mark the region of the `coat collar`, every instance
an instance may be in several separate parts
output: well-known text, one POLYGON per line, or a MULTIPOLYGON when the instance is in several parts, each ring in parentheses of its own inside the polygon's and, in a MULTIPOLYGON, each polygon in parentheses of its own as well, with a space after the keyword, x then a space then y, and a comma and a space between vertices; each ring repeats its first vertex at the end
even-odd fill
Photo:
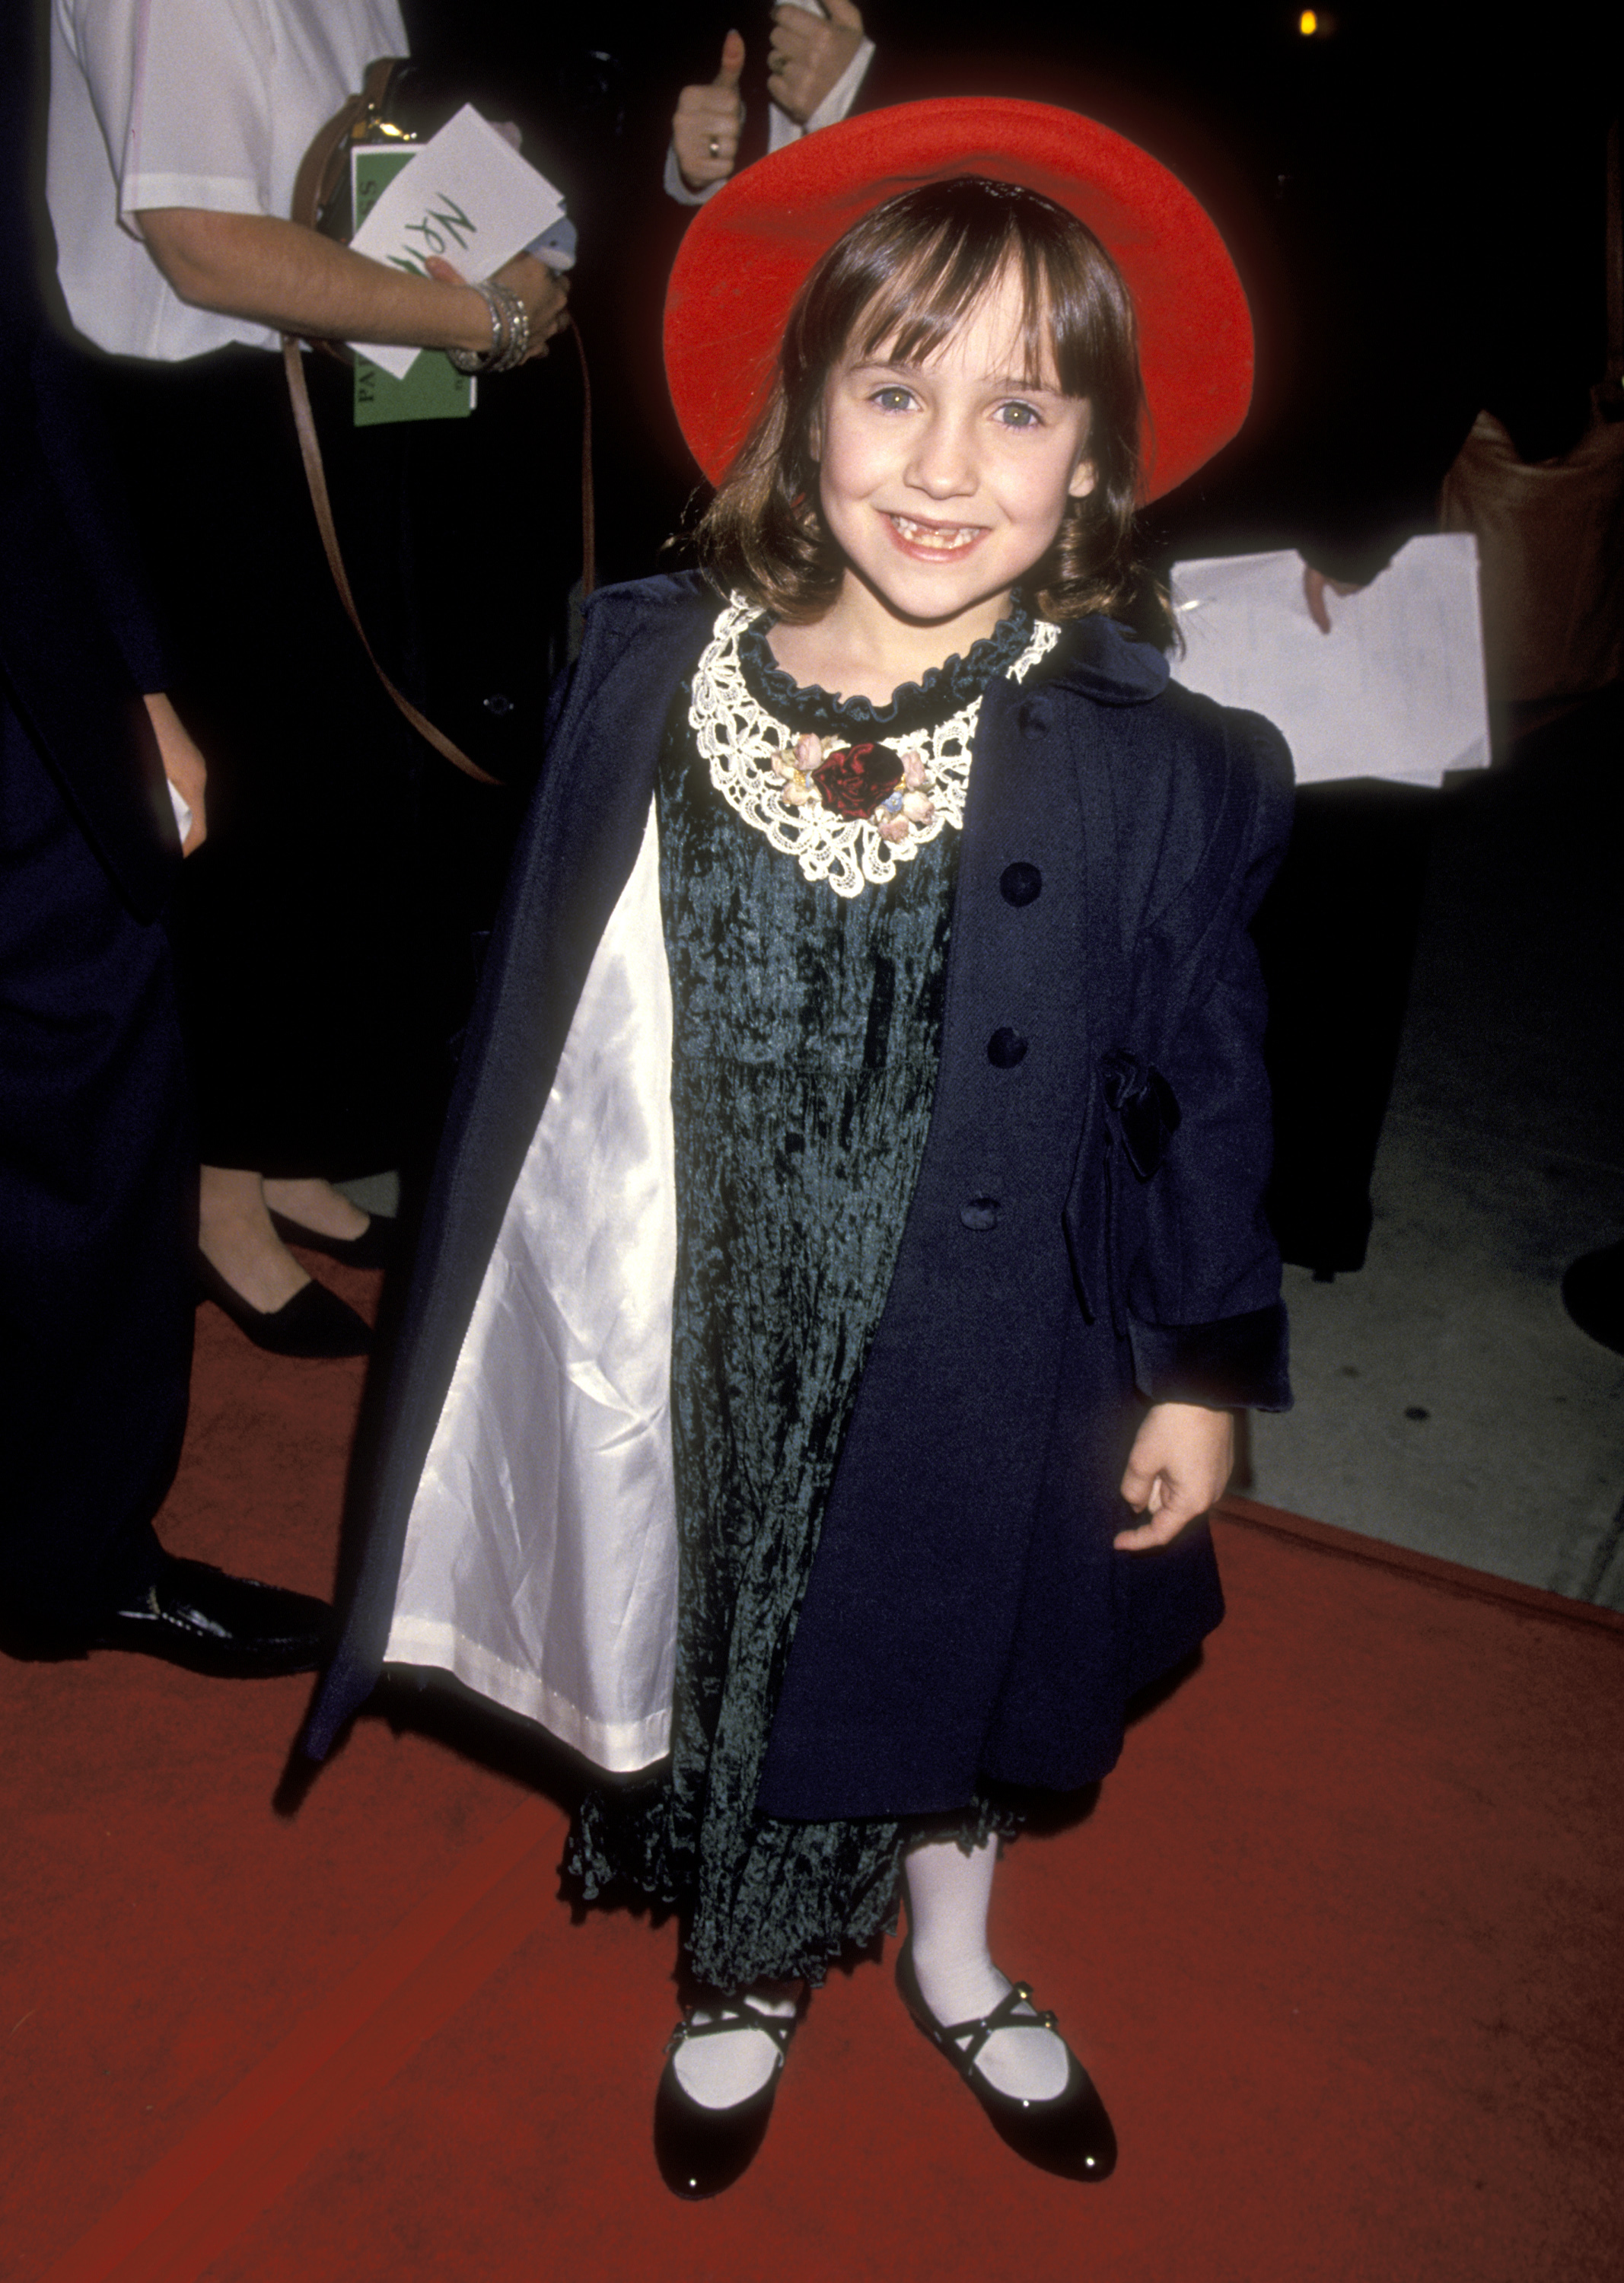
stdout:
POLYGON ((1136 639, 1125 626, 1097 614, 1072 623, 1064 638, 1054 669, 1044 678, 1044 687, 1074 690, 1100 704, 1118 707, 1143 704, 1161 695, 1170 678, 1168 663, 1163 653, 1149 643, 1136 639))

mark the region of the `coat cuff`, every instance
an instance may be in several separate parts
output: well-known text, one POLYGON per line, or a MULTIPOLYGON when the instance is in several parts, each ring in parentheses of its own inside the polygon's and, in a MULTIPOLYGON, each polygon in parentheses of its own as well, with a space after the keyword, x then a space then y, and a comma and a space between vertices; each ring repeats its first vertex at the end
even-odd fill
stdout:
POLYGON ((1287 1369, 1287 1320, 1284 1304, 1277 1301, 1266 1308, 1205 1324, 1175 1327, 1148 1325, 1130 1317, 1128 1327, 1136 1385, 1149 1402, 1191 1402, 1213 1407, 1285 1411, 1292 1404, 1287 1369))

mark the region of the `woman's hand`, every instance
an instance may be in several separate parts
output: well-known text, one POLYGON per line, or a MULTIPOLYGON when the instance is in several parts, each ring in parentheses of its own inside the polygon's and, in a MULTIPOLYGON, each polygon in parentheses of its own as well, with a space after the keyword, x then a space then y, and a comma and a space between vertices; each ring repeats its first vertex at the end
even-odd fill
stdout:
POLYGON ((546 355, 549 343, 568 326, 568 278, 536 258, 522 252, 495 273, 496 281, 518 293, 530 317, 530 345, 526 362, 546 355))
MULTIPOLYGON (((520 253, 494 273, 495 280, 519 294, 530 319, 530 344, 525 362, 544 355, 550 340, 567 325, 567 279, 530 254, 520 253)), ((430 257, 425 265, 430 276, 441 283, 459 284, 465 282, 454 266, 439 257, 430 257)))
POLYGON ((192 854, 207 837, 206 806, 207 768, 203 755, 180 721, 167 694, 152 692, 143 698, 156 736, 165 776, 191 813, 191 822, 181 849, 183 855, 192 854))
POLYGON ((1118 1532, 1113 1543, 1120 1550, 1142 1551, 1167 1545, 1191 1522, 1208 1511, 1222 1494, 1234 1464, 1234 1424, 1231 1412, 1179 1403, 1152 1405, 1136 1434, 1120 1486, 1121 1498, 1136 1511, 1152 1517, 1140 1527, 1118 1532))
POLYGON ((724 40, 717 76, 711 83, 685 86, 681 91, 672 125, 672 144, 681 177, 691 191, 704 190, 728 178, 733 169, 743 119, 743 106, 738 90, 746 53, 744 40, 737 30, 729 30, 724 40))

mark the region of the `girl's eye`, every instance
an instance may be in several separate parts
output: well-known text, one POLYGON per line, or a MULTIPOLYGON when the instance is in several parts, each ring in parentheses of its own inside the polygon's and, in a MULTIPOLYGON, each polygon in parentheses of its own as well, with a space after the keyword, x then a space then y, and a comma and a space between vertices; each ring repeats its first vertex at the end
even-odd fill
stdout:
POLYGON ((996 415, 1000 425, 1019 430, 1028 429, 1041 425, 1041 416, 1035 407, 1024 402, 1013 401, 1000 405, 996 415))
POLYGON ((872 400, 878 409, 886 411, 905 409, 911 401, 911 392, 901 385, 888 385, 881 387, 874 393, 872 400))

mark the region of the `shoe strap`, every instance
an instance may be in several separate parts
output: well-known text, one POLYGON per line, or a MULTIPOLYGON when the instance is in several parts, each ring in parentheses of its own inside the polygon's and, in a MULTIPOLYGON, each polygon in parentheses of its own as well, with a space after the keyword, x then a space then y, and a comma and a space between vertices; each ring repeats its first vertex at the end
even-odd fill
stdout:
POLYGON ((1016 1982, 998 2004, 985 2015, 951 2025, 933 2025, 933 2035, 967 2073, 990 2038, 1001 2030, 1012 2028, 1057 2030, 1058 2017, 1050 2010, 1035 2008, 1025 2015, 1016 2011, 1022 2004, 1031 2006, 1032 1993, 1029 1984, 1016 1982))
POLYGON ((702 2022, 695 2022, 689 2008, 671 2036, 665 2049, 668 2055, 689 2039, 753 2029, 765 2033, 777 2045, 781 2063, 798 2024, 799 2014, 768 2015, 750 2006, 746 2000, 720 1998, 706 2001, 706 2010, 715 2013, 718 2018, 702 2022))

